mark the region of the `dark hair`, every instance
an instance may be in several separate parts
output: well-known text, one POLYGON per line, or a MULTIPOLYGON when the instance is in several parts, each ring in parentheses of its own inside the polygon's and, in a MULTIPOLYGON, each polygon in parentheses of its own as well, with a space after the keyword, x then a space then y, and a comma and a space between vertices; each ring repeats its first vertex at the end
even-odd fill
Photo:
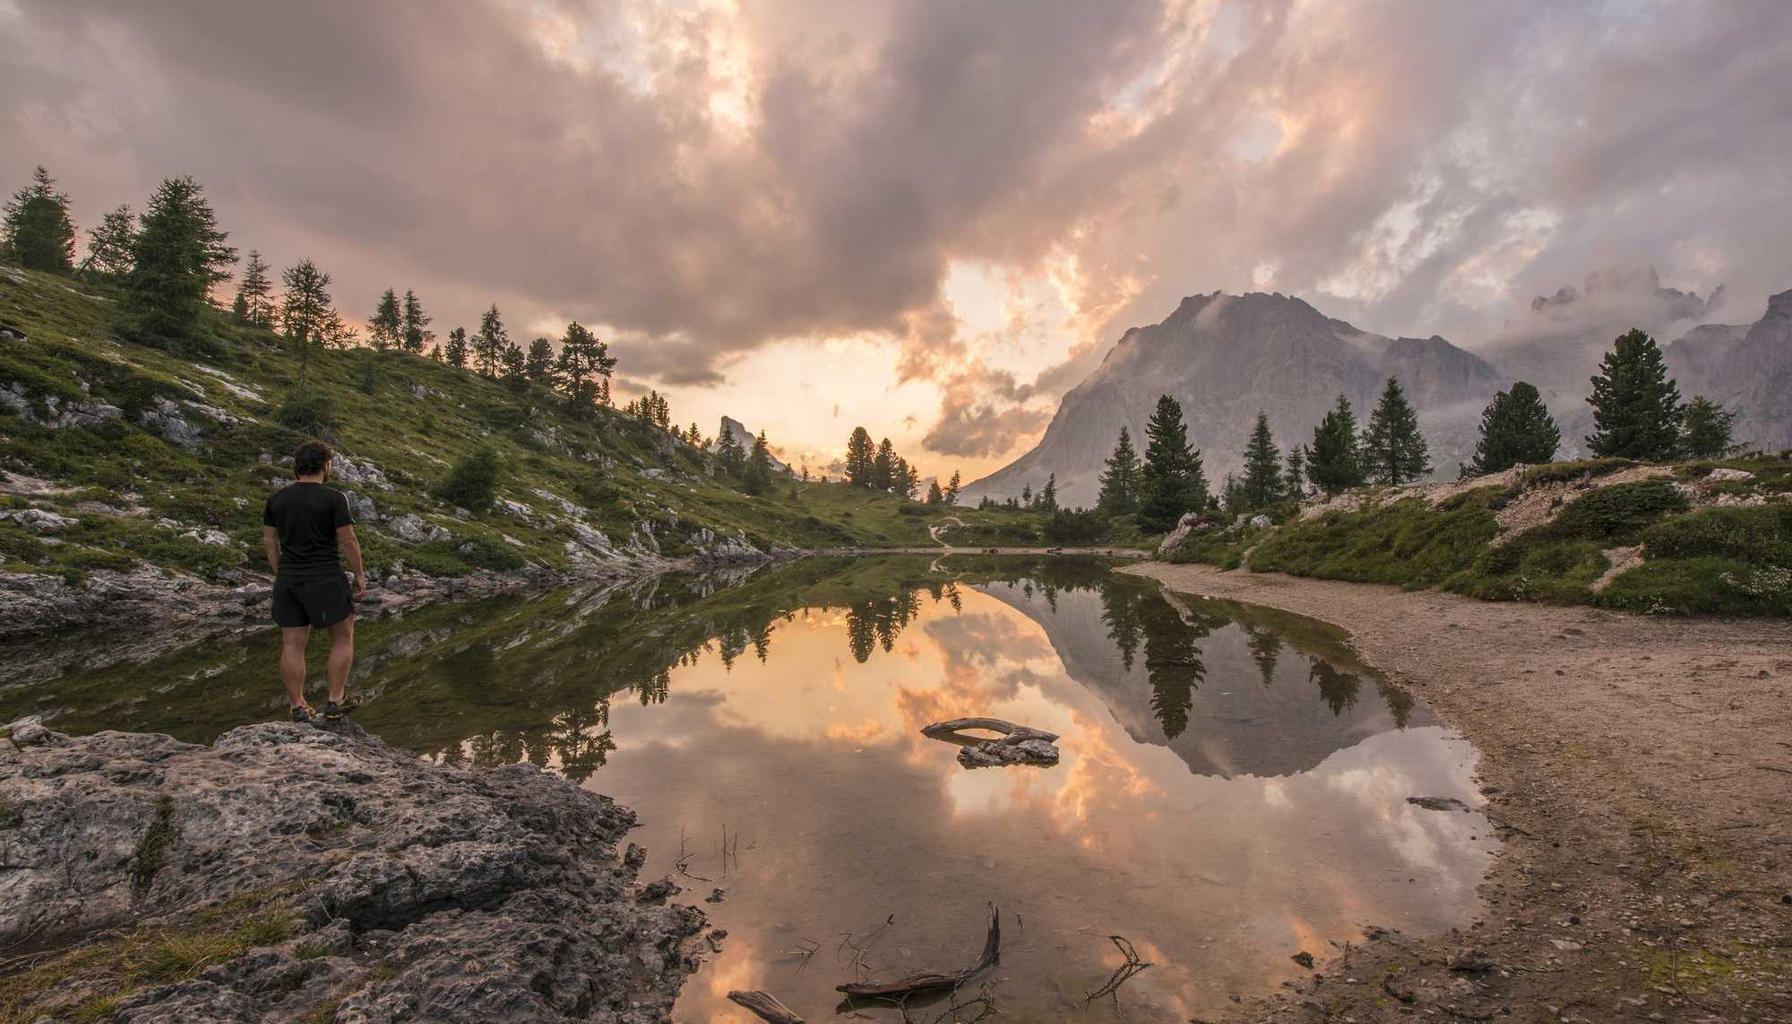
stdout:
POLYGON ((301 444, 294 453, 293 470, 295 476, 311 476, 322 472, 331 459, 333 454, 330 448, 323 441, 313 440, 301 444))

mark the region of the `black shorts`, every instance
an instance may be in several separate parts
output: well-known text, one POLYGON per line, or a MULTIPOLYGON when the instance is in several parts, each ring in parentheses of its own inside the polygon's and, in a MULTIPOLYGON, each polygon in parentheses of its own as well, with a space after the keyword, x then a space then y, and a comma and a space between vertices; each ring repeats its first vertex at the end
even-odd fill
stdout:
POLYGON ((276 579, 272 588, 271 602, 273 619, 278 626, 289 628, 306 626, 325 627, 348 618, 353 614, 349 585, 345 576, 339 575, 324 579, 291 581, 276 579))

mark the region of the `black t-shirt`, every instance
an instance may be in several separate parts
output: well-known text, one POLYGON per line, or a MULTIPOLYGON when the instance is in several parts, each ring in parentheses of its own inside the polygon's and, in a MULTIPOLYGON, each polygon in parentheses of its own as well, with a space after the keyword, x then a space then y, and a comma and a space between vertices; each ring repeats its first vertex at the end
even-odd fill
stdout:
POLYGON ((264 525, 274 527, 281 547, 276 577, 286 580, 314 580, 341 576, 343 572, 339 559, 336 529, 354 523, 346 499, 341 492, 318 483, 298 482, 283 488, 268 499, 264 509, 264 525))

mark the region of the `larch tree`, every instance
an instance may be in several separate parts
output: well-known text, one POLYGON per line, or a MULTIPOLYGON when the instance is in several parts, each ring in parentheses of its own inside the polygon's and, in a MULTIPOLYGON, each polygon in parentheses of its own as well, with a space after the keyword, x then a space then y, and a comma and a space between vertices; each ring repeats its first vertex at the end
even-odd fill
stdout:
POLYGON ((521 392, 526 390, 530 382, 526 369, 526 357, 522 348, 512 341, 505 345, 501 360, 501 378, 512 391, 521 392))
POLYGON ((955 470, 950 478, 944 493, 945 504, 956 505, 959 500, 962 483, 960 471, 955 470))
POLYGON ((1681 453, 1685 458, 1704 459, 1723 457, 1731 451, 1735 415, 1703 396, 1695 396, 1683 409, 1681 437, 1681 453))
POLYGON ((939 506, 945 503, 944 493, 939 484, 937 478, 930 482, 925 501, 926 504, 933 506, 939 506))
POLYGON ((265 261, 258 250, 250 250, 242 276, 239 282, 233 307, 235 315, 244 323, 250 326, 267 329, 273 326, 278 310, 273 297, 273 287, 269 273, 272 268, 265 261))
POLYGON ((1199 452, 1190 446, 1180 405, 1167 394, 1161 396, 1147 424, 1147 444, 1143 461, 1139 517, 1140 528, 1151 533, 1166 532, 1173 528, 1184 514, 1206 508, 1210 498, 1199 452))
POLYGON ((494 303, 482 314, 480 328, 472 340, 474 366, 485 376, 495 378, 501 369, 504 354, 510 342, 498 309, 494 303))
POLYGON ((531 341, 525 358, 525 370, 529 378, 536 383, 547 385, 552 382, 554 363, 554 353, 551 342, 545 337, 538 336, 531 341))
POLYGON ((722 429, 718 434, 716 451, 717 459, 724 471, 730 474, 738 473, 743 467, 745 454, 740 442, 731 429, 722 429))
POLYGON ((136 218, 128 204, 122 204, 113 210, 102 215, 100 223, 88 231, 87 255, 80 268, 83 273, 93 273, 113 277, 121 277, 130 271, 132 264, 132 248, 136 227, 136 218))
POLYGON ((42 165, 34 169, 32 182, 18 190, 4 208, 4 218, 0 222, 0 254, 27 269, 63 274, 72 272, 76 233, 69 211, 69 197, 55 188, 55 182, 42 165))
POLYGON ((1101 476, 1097 507, 1110 516, 1124 515, 1137 511, 1140 499, 1142 466, 1126 426, 1122 424, 1115 449, 1105 462, 1105 469, 1101 476))
POLYGON ((1407 400, 1396 378, 1388 376, 1380 399, 1360 440, 1359 454, 1364 470, 1370 479, 1385 486, 1397 486, 1421 478, 1430 472, 1428 447, 1420 430, 1416 414, 1407 400))
POLYGON ((1055 512, 1058 507, 1055 472, 1048 475, 1048 480, 1035 499, 1035 507, 1046 512, 1055 512))
POLYGON ((1537 388, 1528 382, 1518 381, 1507 391, 1498 392, 1482 413, 1479 436, 1474 454, 1465 471, 1472 475, 1482 475, 1501 472, 1517 464, 1535 465, 1553 461, 1560 447, 1560 430, 1545 405, 1537 388))
POLYGON ((329 289, 331 278, 310 260, 304 260, 284 272, 282 278, 286 289, 281 308, 281 319, 284 332, 296 347, 299 357, 298 384, 304 385, 311 351, 314 347, 345 344, 352 335, 333 305, 329 289))
POLYGON ((607 404, 608 383, 617 361, 607 353, 607 345, 581 324, 575 321, 568 324, 555 365, 555 376, 559 387, 573 409, 581 413, 588 412, 601 404, 607 404))
POLYGON ((1634 328, 1617 339, 1613 349, 1604 355, 1599 373, 1590 380, 1594 389, 1588 400, 1594 411, 1595 432, 1586 438, 1590 450, 1597 456, 1659 461, 1672 459, 1679 448, 1682 412, 1679 392, 1675 381, 1669 377, 1660 348, 1649 334, 1634 328))
POLYGON ((451 329, 444 347, 443 356, 446 363, 457 368, 465 368, 470 356, 470 347, 466 331, 462 326, 451 329))
POLYGON ((844 465, 847 482, 852 486, 863 487, 870 487, 872 483, 873 464, 875 459, 875 448, 868 432, 862 426, 854 428, 849 438, 844 465))
POLYGON ((435 334, 427 329, 432 320, 425 312, 419 299, 412 290, 407 289, 402 301, 400 336, 401 345, 404 351, 414 354, 422 354, 435 338, 435 334))
POLYGON ((1284 486, 1280 452, 1275 443, 1266 414, 1260 411, 1245 451, 1244 476, 1237 481, 1237 497, 1245 509, 1262 509, 1274 504, 1284 497, 1284 486))
POLYGON ((1364 473, 1359 458, 1354 414, 1347 397, 1340 395, 1336 406, 1328 412, 1314 433, 1314 440, 1306 459, 1307 475, 1312 484, 1331 496, 1361 485, 1364 481, 1364 473))
POLYGON ((872 461, 870 487, 875 490, 889 492, 895 484, 896 458, 891 440, 886 436, 879 443, 872 461))
POLYGON ((152 194, 133 241, 131 270, 126 278, 128 323, 125 332, 138 342, 175 349, 194 338, 199 318, 209 301, 211 286, 230 277, 228 269, 236 261, 235 249, 226 244, 228 235, 217 227, 215 216, 198 183, 190 177, 166 178, 152 194))
POLYGON ((375 313, 368 319, 370 343, 375 350, 382 351, 398 348, 402 342, 403 321, 398 297, 394 289, 388 288, 381 295, 376 305, 375 313))
POLYGON ((762 495, 770 489, 772 474, 772 462, 766 433, 762 430, 755 438, 746 460, 743 482, 743 487, 749 494, 762 495))

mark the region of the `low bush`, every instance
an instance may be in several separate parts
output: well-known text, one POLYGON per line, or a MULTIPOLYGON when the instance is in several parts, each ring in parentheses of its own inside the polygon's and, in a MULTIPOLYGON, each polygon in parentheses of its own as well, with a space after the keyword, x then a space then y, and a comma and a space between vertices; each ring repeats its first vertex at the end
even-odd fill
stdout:
POLYGON ((1592 598, 1592 602, 1605 607, 1652 614, 1698 614, 1772 616, 1792 615, 1792 568, 1757 565, 1717 556, 1648 561, 1618 576, 1609 587, 1592 598))
POLYGON ((1645 529, 1641 538, 1649 560, 1711 556, 1755 563, 1792 566, 1792 503, 1752 507, 1722 507, 1701 509, 1686 515, 1670 517, 1645 529))
POLYGON ((301 391, 292 394, 275 410, 274 419, 283 426, 301 435, 330 438, 336 423, 336 415, 333 403, 325 396, 317 392, 301 391))
POLYGON ((448 475, 436 488, 435 496, 443 502, 464 508, 475 513, 483 513, 489 509, 495 497, 501 470, 499 455, 490 445, 482 445, 470 452, 452 466, 448 475))
POLYGON ((1317 577, 1418 587, 1433 586, 1467 567, 1497 533, 1497 523, 1487 505, 1498 489, 1477 489, 1450 508, 1430 508, 1422 498, 1410 498, 1354 512, 1333 512, 1312 520, 1291 523, 1273 531, 1250 552, 1251 569, 1317 577))
POLYGON ((1548 463, 1529 467, 1523 472, 1522 481, 1525 486, 1532 487, 1552 483, 1563 483, 1577 480, 1597 478, 1638 464, 1632 460, 1617 458, 1596 459, 1548 463))
POLYGON ((1551 537, 1602 541, 1608 545, 1633 542, 1644 528, 1658 521, 1671 512, 1684 511, 1688 506, 1687 500, 1671 481, 1648 480, 1611 486, 1592 491, 1566 506, 1553 522, 1535 531, 1551 537))
POLYGON ((1044 535, 1048 541, 1059 544, 1093 544, 1107 535, 1108 524, 1105 518, 1096 510, 1075 510, 1060 508, 1054 511, 1044 528, 1044 535))

